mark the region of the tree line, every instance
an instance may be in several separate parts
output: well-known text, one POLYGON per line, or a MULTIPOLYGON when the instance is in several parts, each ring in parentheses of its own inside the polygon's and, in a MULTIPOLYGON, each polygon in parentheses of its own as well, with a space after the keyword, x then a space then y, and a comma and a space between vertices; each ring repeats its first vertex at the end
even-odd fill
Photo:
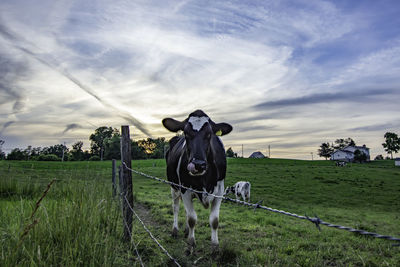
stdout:
MULTIPOLYGON (((83 150, 83 141, 78 141, 69 148, 63 144, 58 144, 46 147, 35 147, 29 146, 25 149, 15 148, 11 150, 11 152, 6 155, 1 148, 5 141, 0 140, 0 159, 13 160, 27 160, 50 161, 92 161, 118 159, 120 158, 120 141, 121 135, 118 129, 104 126, 98 128, 89 136, 90 144, 90 150, 83 150)), ((163 158, 165 152, 168 147, 168 143, 163 136, 162 138, 149 138, 135 141, 131 140, 132 159, 150 159, 163 158)))
MULTIPOLYGON (((63 144, 58 144, 47 147, 35 147, 29 146, 24 149, 16 148, 12 149, 10 153, 6 155, 2 150, 3 140, 0 140, 0 159, 13 160, 27 160, 50 161, 94 161, 103 160, 120 159, 120 141, 121 135, 118 129, 104 126, 98 128, 89 136, 90 144, 90 150, 83 150, 83 141, 78 141, 69 148, 63 144)), ((133 159, 157 159, 164 158, 165 153, 169 147, 169 144, 163 136, 159 138, 149 138, 136 141, 131 140, 131 153, 133 159)), ((233 152, 232 148, 227 149, 227 157, 237 157, 237 154, 233 152)))

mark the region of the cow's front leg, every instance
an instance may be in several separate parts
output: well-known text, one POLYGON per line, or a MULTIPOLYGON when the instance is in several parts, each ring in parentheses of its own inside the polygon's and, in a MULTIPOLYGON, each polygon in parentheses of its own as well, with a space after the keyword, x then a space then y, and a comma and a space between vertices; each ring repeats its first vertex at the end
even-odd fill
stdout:
MULTIPOLYGON (((213 251, 214 251, 218 250, 219 242, 218 237, 218 233, 219 217, 220 207, 222 200, 221 198, 214 198, 211 204, 211 209, 210 216, 209 220, 211 229, 211 243, 213 251)), ((219 181, 217 185, 217 190, 215 190, 216 195, 218 195, 222 196, 223 193, 224 183, 223 181, 219 181)))
POLYGON ((174 216, 173 229, 171 234, 175 239, 178 235, 178 223, 179 205, 180 191, 175 189, 171 187, 171 192, 173 204, 173 214, 174 216))
POLYGON ((187 218, 188 233, 188 242, 191 247, 191 250, 195 245, 195 236, 194 231, 195 225, 197 221, 197 216, 193 206, 192 197, 192 193, 188 191, 186 191, 182 196, 182 198, 186 212, 187 218))
POLYGON ((236 200, 240 200, 240 195, 241 197, 240 193, 236 192, 238 193, 235 193, 236 200))
POLYGON ((247 197, 246 193, 242 192, 241 194, 243 201, 247 202, 246 201, 246 195, 247 197))
POLYGON ((218 198, 214 198, 214 199, 211 204, 211 211, 209 219, 209 221, 211 229, 211 242, 212 248, 213 250, 217 250, 219 245, 218 235, 219 215, 220 207, 222 199, 218 198))

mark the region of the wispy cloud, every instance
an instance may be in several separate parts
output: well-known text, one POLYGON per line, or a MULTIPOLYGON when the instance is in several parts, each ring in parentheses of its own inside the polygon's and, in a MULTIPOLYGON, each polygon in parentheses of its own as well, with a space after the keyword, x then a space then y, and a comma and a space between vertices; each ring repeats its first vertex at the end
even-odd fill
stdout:
POLYGON ((1 135, 3 133, 5 129, 9 127, 11 124, 15 123, 15 121, 9 121, 5 123, 4 123, 1 128, 0 133, 1 135))
POLYGON ((206 1, 115 1, 111 2, 41 1, 40 5, 27 1, 4 1, 0 5, 0 123, 14 121, 24 129, 18 132, 7 126, 2 132, 8 139, 39 143, 62 138, 87 139, 96 126, 130 124, 135 125, 134 138, 143 138, 149 135, 171 135, 160 123, 163 117, 185 118, 193 110, 201 108, 216 120, 231 122, 235 128, 225 139, 228 145, 253 142, 249 149, 266 146, 270 141, 276 144, 304 144, 304 135, 312 139, 311 144, 335 135, 354 136, 378 150, 380 144, 372 134, 373 125, 390 126, 400 109, 394 100, 400 97, 398 87, 400 80, 399 20, 395 14, 400 12, 399 6, 371 1, 365 3, 326 1, 206 1), (38 128, 47 129, 40 140, 32 139, 38 128))
POLYGON ((367 101, 376 101, 376 97, 390 95, 398 91, 395 90, 384 89, 379 90, 355 91, 340 92, 336 93, 317 93, 300 97, 294 98, 288 98, 281 100, 263 102, 254 106, 257 109, 261 109, 277 107, 295 106, 315 104, 324 103, 347 102, 358 103, 364 103, 367 101))
POLYGON ((400 128, 400 124, 398 121, 397 123, 393 123, 377 124, 364 126, 352 128, 348 129, 351 131, 355 131, 362 132, 367 131, 367 132, 371 131, 372 132, 377 131, 384 132, 389 130, 390 129, 398 129, 400 128))
MULTIPOLYGON (((15 113, 19 112, 24 108, 26 99, 25 100, 23 89, 18 86, 18 81, 25 79, 27 79, 29 74, 26 66, 26 62, 19 61, 14 61, 1 52, 0 55, 0 105, 11 104, 11 113, 15 113)), ((1 33, 1 26, 0 28, 0 35, 1 33)))
MULTIPOLYGON (((14 47, 29 56, 35 59, 45 65, 51 69, 56 70, 60 74, 69 80, 85 92, 92 96, 102 104, 107 107, 113 109, 118 115, 126 120, 131 123, 138 128, 145 134, 150 137, 151 137, 149 130, 145 128, 144 124, 137 119, 132 116, 127 112, 120 110, 120 109, 104 100, 104 99, 95 93, 92 89, 85 85, 68 71, 67 69, 59 67, 61 64, 54 59, 46 59, 42 58, 38 52, 33 52, 32 50, 17 44, 19 43, 26 44, 31 44, 27 40, 13 33, 9 30, 3 25, 0 28, 0 34, 4 37, 8 39, 13 42, 17 42, 14 47)), ((17 99, 14 105, 14 111, 17 111, 21 109, 23 105, 21 99, 17 99)), ((13 93, 12 91, 8 90, 8 94, 13 93)))
POLYGON ((71 124, 68 124, 62 133, 64 134, 69 131, 75 129, 81 128, 83 127, 78 124, 74 123, 71 124))

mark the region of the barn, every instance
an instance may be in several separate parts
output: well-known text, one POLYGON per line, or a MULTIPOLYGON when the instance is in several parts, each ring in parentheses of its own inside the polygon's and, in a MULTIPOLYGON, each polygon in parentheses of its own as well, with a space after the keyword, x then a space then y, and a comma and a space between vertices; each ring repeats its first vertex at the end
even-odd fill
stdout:
POLYGON ((255 152, 254 152, 248 157, 251 158, 265 158, 265 156, 259 151, 255 152))

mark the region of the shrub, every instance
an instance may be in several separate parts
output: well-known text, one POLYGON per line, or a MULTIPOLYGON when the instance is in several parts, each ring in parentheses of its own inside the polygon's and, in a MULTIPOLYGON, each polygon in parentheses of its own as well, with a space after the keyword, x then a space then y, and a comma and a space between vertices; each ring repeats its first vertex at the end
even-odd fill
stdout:
POLYGON ((46 154, 48 155, 43 154, 38 157, 38 161, 60 161, 60 159, 57 155, 53 154, 46 154))
POLYGON ((100 161, 100 157, 96 155, 91 157, 90 156, 89 161, 100 161))
POLYGON ((357 149, 356 149, 354 153, 354 161, 357 162, 362 163, 366 161, 367 159, 367 155, 361 151, 357 149))

